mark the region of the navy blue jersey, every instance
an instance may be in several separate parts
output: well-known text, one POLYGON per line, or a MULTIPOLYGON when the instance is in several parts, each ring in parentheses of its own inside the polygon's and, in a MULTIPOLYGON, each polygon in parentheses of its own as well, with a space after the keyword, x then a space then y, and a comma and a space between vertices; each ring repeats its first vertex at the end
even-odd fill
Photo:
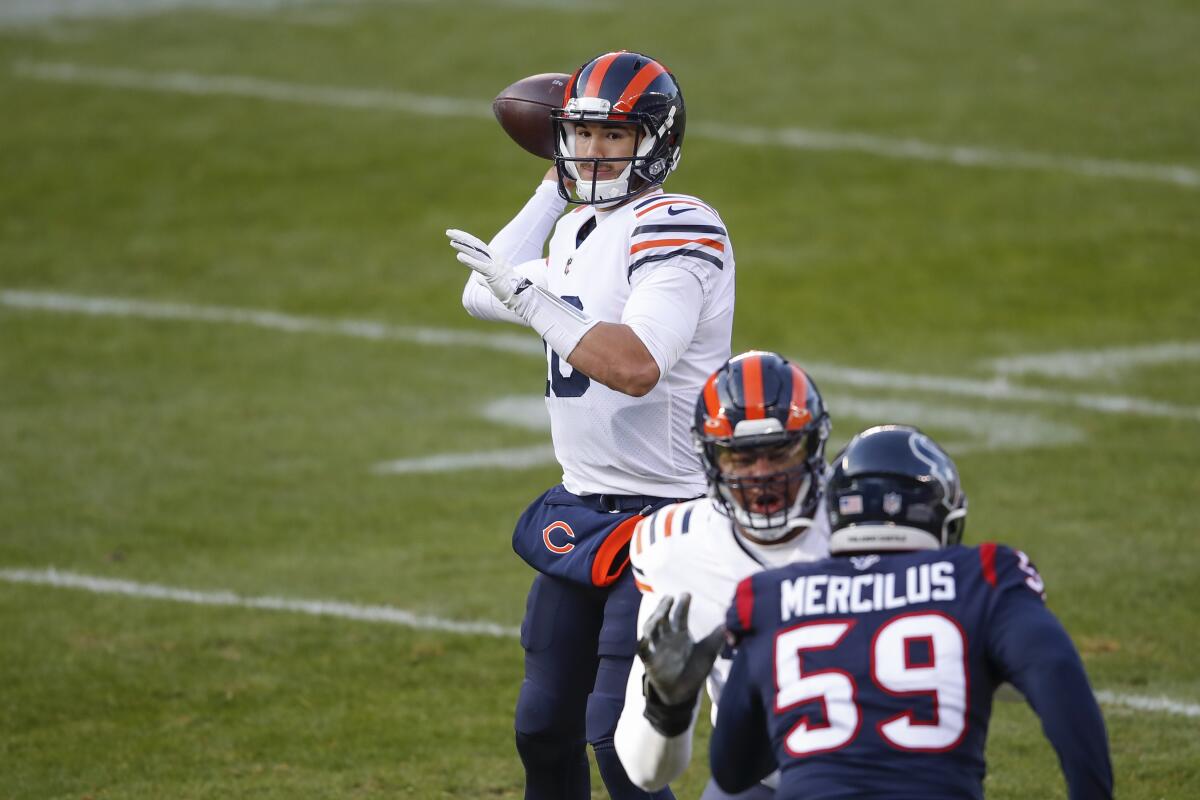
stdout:
POLYGON ((712 776, 723 789, 733 792, 748 788, 778 765, 781 771, 778 798, 983 798, 985 742, 994 691, 1004 681, 1012 682, 1031 703, 1060 759, 1071 798, 1111 798, 1112 774, 1104 723, 1078 655, 1068 635, 1044 603, 1043 580, 1023 553, 996 544, 901 554, 834 558, 757 573, 740 583, 726 624, 739 643, 732 670, 721 696, 711 747, 712 776))

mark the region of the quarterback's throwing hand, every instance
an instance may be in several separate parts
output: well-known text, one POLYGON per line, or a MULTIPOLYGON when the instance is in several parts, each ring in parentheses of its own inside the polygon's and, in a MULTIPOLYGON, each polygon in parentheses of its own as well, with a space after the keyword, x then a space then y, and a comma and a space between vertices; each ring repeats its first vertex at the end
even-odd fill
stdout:
POLYGON ((675 603, 671 597, 665 597, 647 621, 638 646, 638 653, 645 666, 646 679, 657 695, 655 699, 668 706, 688 705, 689 713, 724 644, 724 626, 719 626, 697 643, 689 635, 687 621, 691 595, 683 592, 675 603))
POLYGON ((496 298, 502 303, 509 306, 515 293, 519 278, 508 265, 494 257, 486 243, 469 233, 451 228, 446 233, 453 248, 458 251, 457 260, 475 271, 482 279, 496 298))

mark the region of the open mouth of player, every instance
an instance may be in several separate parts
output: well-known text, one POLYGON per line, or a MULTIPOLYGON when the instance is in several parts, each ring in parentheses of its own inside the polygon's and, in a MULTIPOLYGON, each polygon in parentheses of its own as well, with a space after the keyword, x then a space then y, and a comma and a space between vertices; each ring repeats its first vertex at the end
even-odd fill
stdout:
POLYGON ((784 494, 768 491, 751 492, 746 504, 747 509, 754 513, 769 515, 781 512, 784 508, 786 500, 784 494))

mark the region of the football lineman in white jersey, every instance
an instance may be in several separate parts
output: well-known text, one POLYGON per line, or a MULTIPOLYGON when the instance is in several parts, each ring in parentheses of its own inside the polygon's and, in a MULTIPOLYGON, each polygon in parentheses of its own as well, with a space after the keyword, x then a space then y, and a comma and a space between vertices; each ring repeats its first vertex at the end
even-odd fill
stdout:
MULTIPOLYGON (((460 230, 446 231, 461 262, 475 271, 463 291, 463 304, 473 317, 530 326, 545 341, 547 354, 546 398, 556 456, 563 469, 562 483, 535 500, 517 522, 513 547, 536 571, 522 628, 526 670, 516 709, 516 742, 526 773, 526 798, 590 798, 586 743, 591 743, 607 792, 617 800, 649 796, 629 781, 613 748, 613 734, 625 694, 626 677, 636 651, 638 595, 629 570, 629 541, 635 523, 656 508, 702 495, 707 483, 688 434, 693 401, 709 374, 729 358, 734 302, 734 256, 726 227, 716 211, 694 196, 664 193, 661 184, 679 163, 686 117, 678 81, 662 64, 641 54, 622 51, 597 56, 574 73, 552 118, 556 143, 555 166, 523 209, 489 244, 460 230), (553 226, 546 259, 541 250, 553 226), (563 216, 568 201, 579 206, 563 216)), ((672 797, 667 788, 651 796, 672 797)))
MULTIPOLYGON (((828 556, 828 523, 819 502, 830 421, 817 387, 803 370, 774 353, 752 351, 734 358, 708 378, 696 406, 693 433, 705 467, 709 496, 660 510, 636 526, 631 549, 634 577, 643 595, 639 613, 639 630, 658 629, 657 635, 667 635, 683 621, 698 647, 722 648, 721 626, 738 582, 754 572, 794 561, 817 560, 828 556), (670 597, 680 597, 672 614, 670 597)), ((616 750, 631 779, 641 787, 653 790, 678 777, 688 765, 698 700, 675 704, 655 691, 641 659, 634 662, 627 685, 626 700, 616 733, 616 750)), ((721 688, 732 661, 719 657, 706 679, 715 719, 721 688)), ((758 786, 736 798, 769 798, 774 793, 768 786, 758 786)), ((703 800, 731 797, 710 781, 703 800)), ((641 641, 643 659, 651 659, 652 635, 641 641)))

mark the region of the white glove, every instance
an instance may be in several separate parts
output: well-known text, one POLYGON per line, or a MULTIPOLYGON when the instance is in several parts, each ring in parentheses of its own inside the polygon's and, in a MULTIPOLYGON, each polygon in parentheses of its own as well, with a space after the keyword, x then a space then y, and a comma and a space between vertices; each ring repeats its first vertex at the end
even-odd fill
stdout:
POLYGON ((472 269, 500 302, 512 309, 513 299, 521 279, 508 265, 494 256, 486 243, 469 233, 450 228, 446 233, 453 248, 458 251, 457 260, 472 269))

